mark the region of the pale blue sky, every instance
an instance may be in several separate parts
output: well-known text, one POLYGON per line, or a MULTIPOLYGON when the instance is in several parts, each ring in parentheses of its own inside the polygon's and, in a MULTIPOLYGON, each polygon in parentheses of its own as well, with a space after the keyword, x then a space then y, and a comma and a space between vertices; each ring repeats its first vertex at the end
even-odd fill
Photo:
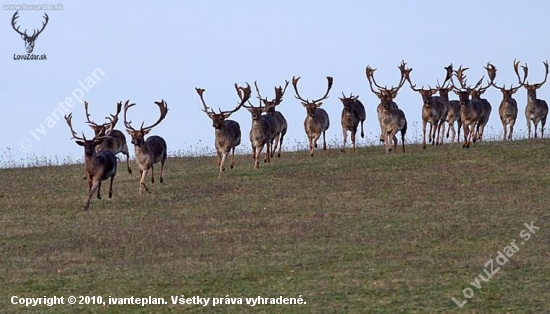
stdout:
MULTIPOLYGON (((24 42, 9 24, 15 11, 1 10, 0 72, 2 91, 0 99, 3 121, 0 131, 0 149, 9 151, 16 160, 30 156, 52 156, 80 158, 84 151, 70 139, 70 133, 63 119, 49 129, 45 121, 80 85, 98 67, 105 75, 82 97, 89 102, 93 118, 98 121, 114 110, 117 101, 129 99, 137 104, 129 114, 135 123, 156 121, 158 110, 153 101, 165 99, 170 110, 166 118, 151 134, 163 135, 171 152, 198 144, 213 148, 214 132, 209 119, 202 111, 195 87, 204 87, 206 102, 214 108, 232 109, 238 99, 232 84, 258 81, 263 94, 272 96, 274 85, 280 85, 294 76, 301 76, 300 93, 307 98, 321 97, 326 87, 326 75, 334 76, 334 86, 323 106, 329 114, 332 123, 326 137, 341 140, 340 114, 342 105, 338 99, 342 92, 358 94, 367 109, 366 133, 369 138, 360 143, 373 142, 379 132, 374 110, 379 100, 369 91, 365 74, 367 64, 377 69, 376 78, 380 84, 395 85, 399 78, 398 66, 402 59, 414 69, 410 76, 418 86, 432 84, 444 76, 443 67, 451 63, 469 67, 468 78, 473 83, 485 74, 484 67, 489 60, 498 68, 496 83, 503 85, 517 82, 511 65, 515 58, 528 63, 531 82, 541 81, 544 75, 542 62, 550 57, 547 37, 549 5, 547 1, 318 1, 236 1, 116 1, 69 1, 45 3, 63 5, 63 10, 46 12, 51 20, 37 39, 33 54, 47 54, 47 61, 29 61, 13 60, 14 54, 25 54, 24 42), (22 138, 29 139, 24 148, 32 145, 28 153, 20 151, 18 145, 22 138)), ((305 110, 295 98, 290 85, 280 109, 290 123, 286 142, 305 141, 303 126, 305 110)), ((395 100, 405 112, 411 128, 407 137, 413 139, 415 122, 420 133, 421 97, 405 85, 395 100)), ((501 127, 497 112, 501 97, 499 90, 489 89, 484 96, 494 105, 489 124, 500 137, 501 127)), ((19 10, 21 29, 41 26, 44 10, 19 10)), ((249 150, 250 113, 242 109, 231 117, 241 124, 243 135, 241 149, 249 150)), ((72 108, 75 128, 91 136, 91 130, 84 123, 84 106, 78 103, 72 108)), ((520 112, 516 128, 526 130, 524 111, 527 93, 522 89, 516 95, 520 112)), ((539 91, 539 98, 549 98, 549 83, 539 91)), ((2 4, 21 4, 4 0, 2 4)))

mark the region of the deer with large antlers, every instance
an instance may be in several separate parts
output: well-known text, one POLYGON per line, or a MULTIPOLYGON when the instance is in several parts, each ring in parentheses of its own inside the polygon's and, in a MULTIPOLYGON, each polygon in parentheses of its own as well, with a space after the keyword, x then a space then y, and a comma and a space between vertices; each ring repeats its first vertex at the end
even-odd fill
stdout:
POLYGON ((221 178, 223 170, 225 172, 225 160, 231 151, 231 158, 230 167, 234 168, 234 154, 236 146, 240 145, 241 139, 241 134, 240 125, 236 121, 227 119, 231 116, 230 115, 237 111, 250 99, 251 93, 250 85, 247 82, 247 87, 239 87, 235 83, 235 88, 240 99, 240 100, 236 108, 230 111, 225 111, 219 110, 219 113, 214 112, 211 108, 207 106, 203 96, 205 89, 200 88, 196 88, 196 91, 199 96, 203 106, 202 111, 205 112, 212 121, 212 125, 215 130, 215 145, 217 156, 217 161, 219 168, 219 174, 218 178, 221 178))
POLYGON ((243 104, 243 107, 247 108, 251 114, 252 122, 251 129, 249 133, 249 136, 252 148, 253 157, 255 161, 254 165, 254 169, 259 168, 259 159, 264 146, 267 146, 264 162, 270 162, 272 154, 271 150, 276 132, 277 123, 274 117, 269 115, 262 115, 266 108, 261 104, 263 103, 256 81, 255 85, 260 101, 259 106, 253 106, 249 101, 247 105, 243 104))
MULTIPOLYGON (((433 145, 439 145, 443 143, 443 135, 445 131, 445 123, 449 108, 449 101, 443 97, 439 96, 435 96, 433 95, 442 89, 438 88, 431 89, 433 88, 424 89, 424 87, 419 89, 414 85, 412 83, 409 75, 410 71, 406 72, 406 79, 409 83, 411 89, 417 92, 421 95, 423 103, 422 108, 422 115, 423 149, 426 149, 426 125, 430 122, 429 141, 433 145)), ((448 71, 447 75, 443 83, 443 86, 451 77, 448 71)))
POLYGON ((470 99, 471 91, 475 89, 481 85, 483 78, 472 88, 471 86, 467 86, 464 72, 468 69, 460 66, 459 69, 454 71, 454 74, 457 78, 460 84, 460 88, 455 86, 451 77, 451 84, 454 92, 458 95, 461 108, 460 109, 461 122, 462 122, 464 138, 463 148, 469 148, 475 137, 476 128, 480 119, 482 111, 482 105, 480 101, 470 99))
POLYGON ((275 110, 278 105, 282 102, 284 94, 289 83, 289 81, 285 81, 285 87, 280 86, 275 88, 275 99, 269 100, 266 98, 261 98, 259 91, 256 85, 258 96, 263 103, 264 109, 265 114, 271 116, 275 119, 275 135, 271 145, 271 158, 273 157, 276 150, 278 149, 277 157, 281 157, 281 153, 283 142, 284 137, 286 134, 288 125, 286 120, 283 114, 279 111, 275 110))
MULTIPOLYGON (((515 87, 510 83, 510 88, 506 88, 504 84, 501 88, 494 83, 491 85, 498 89, 502 94, 502 98, 501 102, 499 106, 499 114, 503 128, 503 140, 512 140, 514 127, 517 117, 518 112, 518 108, 517 103, 513 96, 522 85, 527 77, 525 76, 523 81, 519 85, 515 87)), ((489 77, 496 76, 496 68, 492 65, 487 69, 489 77)), ((517 68, 517 63, 513 65, 517 68)))
POLYGON ((22 38, 25 42, 25 46, 27 53, 32 53, 35 45, 35 42, 37 38, 45 28, 49 20, 48 14, 44 13, 45 17, 44 15, 45 22, 42 22, 42 27, 40 30, 36 30, 38 29, 33 30, 33 35, 29 36, 26 29, 23 33, 19 30, 20 26, 16 26, 16 19, 20 17, 18 15, 17 17, 18 11, 16 11, 13 16, 12 19, 11 24, 13 28, 17 33, 21 35, 22 38))
POLYGON ((448 139, 451 131, 452 131, 451 143, 454 143, 457 133, 454 127, 455 122, 457 123, 458 131, 458 135, 457 142, 459 141, 460 135, 461 124, 460 113, 460 101, 456 100, 449 100, 449 93, 452 89, 450 78, 451 79, 453 74, 452 63, 450 66, 444 67, 447 73, 447 77, 449 78, 448 85, 443 84, 441 87, 439 84, 435 87, 439 90, 439 96, 448 102, 449 106, 445 120, 448 125, 446 136, 448 139))
POLYGON ((389 88, 378 85, 375 80, 374 75, 375 70, 368 65, 366 69, 366 74, 371 91, 379 98, 380 102, 377 107, 377 113, 381 131, 380 140, 385 143, 386 152, 392 151, 391 144, 393 140, 393 150, 396 154, 397 140, 396 133, 401 131, 402 145, 402 150, 405 152, 404 140, 407 129, 407 121, 404 112, 400 110, 394 100, 400 89, 404 84, 407 76, 411 69, 406 69, 406 65, 403 61, 399 67, 401 73, 401 77, 398 86, 389 88), (375 91, 373 84, 379 89, 375 91))
POLYGON ((116 155, 120 153, 124 154, 126 157, 128 173, 132 173, 129 160, 129 152, 125 135, 121 131, 114 129, 115 126, 118 121, 118 116, 122 109, 122 102, 117 102, 117 110, 115 115, 109 115, 112 117, 107 117, 112 123, 112 128, 110 123, 97 124, 89 118, 92 116, 88 113, 89 103, 86 101, 84 102, 87 122, 86 122, 94 132, 95 136, 104 136, 105 138, 101 145, 97 146, 95 150, 102 150, 104 149, 109 150, 116 155))
POLYGON ((134 146, 136 162, 140 171, 140 186, 139 190, 140 194, 144 190, 150 192, 145 182, 149 170, 151 170, 151 183, 155 183, 153 167, 155 163, 161 163, 160 173, 159 178, 161 183, 163 183, 163 171, 167 157, 167 146, 165 140, 161 137, 156 135, 150 136, 145 140, 146 135, 165 118, 168 111, 167 103, 163 100, 154 102, 159 108, 160 114, 159 119, 152 125, 145 127, 143 121, 138 131, 131 126, 131 122, 127 118, 127 110, 135 105, 135 103, 130 104, 127 100, 124 106, 124 122, 126 130, 132 139, 131 142, 134 146))
MULTIPOLYGON (((545 69, 545 75, 544 79, 541 83, 531 84, 530 83, 521 81, 518 69, 519 61, 514 61, 514 68, 519 82, 527 91, 527 103, 525 111, 528 129, 528 138, 531 139, 531 121, 534 126, 534 138, 537 138, 537 126, 540 121, 541 125, 541 139, 544 135, 544 128, 548 113, 548 106, 545 100, 539 99, 537 97, 537 89, 541 88, 544 83, 546 82, 549 71, 549 65, 547 61, 543 62, 545 69)), ((524 81, 528 75, 528 68, 526 63, 522 68, 524 72, 524 81)))
MULTIPOLYGON (((72 124, 72 113, 64 117, 72 133, 72 139, 75 139, 77 144, 84 147, 85 154, 84 158, 86 177, 89 189, 88 199, 84 208, 85 211, 89 209, 91 198, 97 189, 97 198, 101 200, 101 195, 100 193, 102 180, 103 181, 110 178, 109 197, 111 199, 113 192, 113 181, 117 171, 117 163, 115 155, 110 150, 102 150, 96 151, 96 148, 104 141, 105 137, 101 136, 95 136, 92 140, 87 140, 83 132, 81 137, 77 136, 77 134, 74 130, 72 124)), ((113 125, 112 124, 108 127, 112 129, 113 125)))
POLYGON ((314 155, 315 148, 317 148, 317 142, 321 135, 323 136, 323 150, 327 149, 325 134, 330 125, 329 117, 326 111, 319 107, 322 105, 322 101, 328 98, 329 92, 333 84, 333 77, 327 76, 328 87, 325 93, 321 98, 314 100, 303 99, 300 95, 297 86, 300 77, 293 77, 292 82, 295 92, 295 96, 306 109, 307 115, 304 121, 304 126, 309 142, 310 156, 313 157, 314 155))
POLYGON ((351 140, 354 153, 356 150, 356 135, 358 128, 359 124, 361 124, 361 137, 364 138, 363 124, 366 119, 366 113, 364 105, 358 100, 359 95, 354 96, 351 94, 347 98, 343 92, 340 99, 343 105, 341 117, 341 121, 343 136, 343 146, 341 150, 343 152, 345 151, 347 138, 347 131, 351 132, 351 140))
POLYGON ((476 129, 476 133, 474 137, 473 141, 481 141, 483 136, 485 126, 487 125, 492 109, 490 102, 486 99, 481 97, 492 84, 495 78, 496 74, 496 70, 492 64, 488 63, 485 68, 489 75, 489 80, 486 86, 482 88, 481 84, 483 80, 483 76, 480 80, 475 87, 470 90, 470 96, 472 101, 479 103, 479 118, 476 129))

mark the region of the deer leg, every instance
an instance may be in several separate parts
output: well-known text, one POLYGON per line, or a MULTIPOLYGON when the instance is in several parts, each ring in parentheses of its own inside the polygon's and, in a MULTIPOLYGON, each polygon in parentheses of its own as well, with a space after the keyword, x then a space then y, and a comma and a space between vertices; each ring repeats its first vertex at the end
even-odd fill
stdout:
POLYGON ((221 164, 221 153, 218 149, 217 152, 217 163, 219 167, 221 164))
POLYGON ((220 166, 219 170, 219 174, 218 179, 220 179, 222 175, 222 172, 225 171, 225 162, 226 158, 229 153, 230 152, 224 152, 221 156, 220 166))
POLYGON ((140 186, 139 192, 141 193, 144 189, 147 192, 149 192, 148 188, 145 183, 148 172, 149 169, 144 169, 146 170, 141 171, 140 186))
POLYGON ((341 152, 345 152, 346 145, 347 139, 347 131, 344 127, 343 130, 343 146, 341 150, 341 152))
POLYGON ((280 140, 281 133, 277 133, 272 142, 271 151, 271 157, 274 157, 274 154, 277 149, 279 142, 279 138, 280 140))
POLYGON ((281 152, 283 143, 284 134, 281 133, 279 146, 278 149, 278 158, 282 157, 281 156, 281 152))
POLYGON ((529 118, 530 117, 527 117, 527 121, 528 135, 528 139, 531 139, 531 122, 529 118))
POLYGON ((101 181, 102 183, 101 179, 98 183, 97 190, 97 198, 100 199, 101 199, 100 188, 101 190, 101 181))
POLYGON ((152 164, 151 167, 151 183, 154 183, 155 182, 154 177, 154 169, 152 164))
POLYGON ((326 150, 327 148, 326 142, 325 131, 323 131, 323 150, 326 150))
POLYGON ((360 122, 361 126, 361 137, 364 138, 363 122, 363 121, 360 122))
POLYGON ((463 148, 469 147, 468 138, 469 140, 469 126, 466 124, 464 124, 463 127, 464 139, 463 148))
POLYGON ((93 195, 96 189, 97 189, 100 182, 96 182, 91 186, 88 197, 86 204, 84 208, 84 211, 87 211, 89 208, 90 202, 93 195))
POLYGON ((272 142, 270 141, 269 140, 266 144, 266 153, 264 157, 264 163, 269 163, 270 161, 271 152, 271 148, 272 142))
POLYGON ((544 136, 544 128, 546 121, 546 117, 543 117, 541 120, 541 138, 545 137, 544 136))
POLYGON ((396 132, 392 132, 393 146, 393 153, 396 154, 397 146, 397 137, 395 136, 396 132))
POLYGON ((422 126, 423 140, 422 145, 423 149, 426 149, 426 127, 427 121, 425 120, 422 121, 422 126))
POLYGON ((132 171, 130 167, 130 158, 127 144, 124 143, 122 146, 121 152, 126 156, 127 165, 127 169, 129 174, 132 174, 132 171))
POLYGON ((351 140, 353 148, 353 152, 357 151, 356 150, 356 135, 357 129, 356 129, 351 132, 351 140))
POLYGON ((516 121, 517 120, 513 119, 511 121, 510 119, 509 126, 509 132, 508 139, 511 140, 512 140, 513 136, 513 129, 516 121))
POLYGON ((405 134, 402 130, 401 132, 402 142, 402 150, 404 154, 405 152, 405 134))
POLYGON ((537 132, 538 122, 539 122, 537 118, 533 123, 534 123, 534 137, 535 139, 539 136, 537 136, 537 132))
POLYGON ((109 198, 111 198, 113 193, 113 182, 115 175, 113 175, 112 177, 111 175, 110 181, 109 194, 109 198))
POLYGON ((160 179, 160 183, 163 183, 163 171, 165 163, 166 160, 164 159, 165 160, 161 160, 160 178, 158 179, 160 179))
POLYGON ((231 150, 231 155, 230 168, 233 169, 235 160, 234 156, 235 148, 234 146, 231 150))
POLYGON ((443 134, 445 133, 445 122, 443 121, 441 121, 439 125, 438 136, 439 141, 439 145, 443 145, 444 138, 443 134))
POLYGON ((254 169, 258 169, 259 167, 259 160, 261 153, 262 149, 263 151, 263 144, 261 145, 256 146, 255 159, 254 165, 254 169))

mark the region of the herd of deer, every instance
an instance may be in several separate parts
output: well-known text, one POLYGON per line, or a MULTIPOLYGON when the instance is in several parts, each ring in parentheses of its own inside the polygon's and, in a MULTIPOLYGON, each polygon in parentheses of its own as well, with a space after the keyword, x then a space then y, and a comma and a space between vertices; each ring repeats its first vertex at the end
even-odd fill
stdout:
MULTIPOLYGON (((389 88, 378 84, 373 76, 376 69, 366 66, 366 76, 371 90, 380 100, 376 110, 381 132, 379 140, 385 144, 386 152, 396 152, 398 140, 396 134, 400 132, 403 153, 405 149, 404 141, 407 128, 406 116, 394 100, 406 81, 412 89, 420 94, 423 102, 422 109, 423 148, 426 149, 426 125, 431 124, 427 140, 433 145, 442 145, 446 122, 448 126, 446 137, 452 132, 451 144, 455 142, 456 132, 453 124, 458 124, 458 140, 462 126, 464 134, 463 148, 469 148, 472 142, 481 141, 492 109, 491 104, 481 96, 491 86, 501 90, 503 97, 498 110, 503 127, 503 140, 511 140, 518 111, 517 103, 512 96, 521 87, 526 88, 528 97, 525 113, 528 124, 528 138, 531 138, 531 121, 534 125, 534 137, 537 138, 537 127, 540 122, 542 138, 549 107, 545 101, 537 98, 536 92, 546 81, 549 71, 549 63, 543 62, 546 72, 542 83, 527 84, 528 66, 523 65, 523 80, 519 73, 519 61, 514 61, 513 67, 518 79, 518 85, 507 88, 495 85, 496 67, 488 62, 486 68, 489 80, 483 87, 483 76, 473 87, 468 85, 464 73, 468 68, 453 69, 452 65, 445 67, 446 75, 442 84, 437 84, 436 88, 417 88, 410 79, 411 68, 407 68, 405 61, 398 67, 401 73, 398 86, 389 88), (449 100, 450 90, 458 95, 459 100, 449 100), (459 81, 459 87, 454 84, 453 75, 459 81)), ((237 106, 233 110, 216 112, 207 105, 203 97, 205 89, 195 88, 202 103, 202 109, 212 121, 215 132, 215 144, 220 178, 225 168, 226 157, 231 153, 230 168, 234 167, 234 151, 241 141, 240 123, 227 118, 243 106, 251 113, 252 125, 249 133, 255 170, 259 167, 262 150, 266 147, 264 162, 270 162, 275 153, 280 157, 284 137, 287 131, 287 121, 281 112, 274 110, 282 101, 289 81, 283 86, 275 87, 275 97, 270 100, 261 96, 258 84, 254 83, 259 103, 256 107, 250 101, 252 92, 249 83, 245 87, 235 86, 239 99, 237 106)), ((84 210, 88 210, 92 196, 97 189, 97 197, 101 199, 101 182, 110 178, 109 199, 112 195, 112 184, 117 171, 116 154, 121 153, 126 155, 127 169, 131 173, 128 148, 124 134, 114 129, 122 108, 122 102, 118 102, 116 113, 107 118, 105 123, 98 124, 89 119, 88 102, 84 102, 87 122, 94 132, 94 138, 79 137, 72 127, 72 113, 64 117, 77 144, 84 147, 85 155, 84 160, 89 192, 84 210)), ((162 100, 154 103, 159 107, 160 117, 155 123, 147 127, 141 126, 137 131, 127 119, 127 110, 136 104, 124 103, 124 124, 134 146, 137 165, 141 173, 139 192, 149 191, 145 183, 147 175, 151 169, 151 183, 154 183, 153 165, 160 162, 160 182, 163 183, 163 170, 167 155, 166 141, 159 136, 144 137, 167 116, 168 108, 166 102, 162 100)), ((292 77, 292 83, 296 97, 306 109, 307 115, 304 121, 304 128, 308 139, 310 156, 314 156, 319 138, 323 135, 323 150, 327 148, 325 134, 330 125, 328 113, 321 107, 322 103, 328 96, 333 84, 333 77, 327 76, 328 88, 322 97, 314 100, 305 99, 299 94, 297 85, 300 77, 292 77)), ((357 129, 361 124, 361 137, 364 137, 363 124, 366 118, 365 108, 356 95, 347 97, 342 93, 341 101, 343 105, 341 119, 344 152, 346 146, 348 130, 351 134, 351 141, 354 152, 357 129)))

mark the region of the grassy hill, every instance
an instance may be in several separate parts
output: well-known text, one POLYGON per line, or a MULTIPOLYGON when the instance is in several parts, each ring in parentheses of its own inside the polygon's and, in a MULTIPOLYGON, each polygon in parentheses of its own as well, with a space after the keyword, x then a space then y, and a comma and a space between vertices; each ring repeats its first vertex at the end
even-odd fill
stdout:
POLYGON ((83 212, 87 189, 82 165, 1 169, 0 212, 0 311, 55 313, 82 311, 89 312, 152 312, 181 311, 334 313, 353 312, 544 312, 550 308, 550 181, 550 140, 521 141, 477 143, 467 150, 458 145, 430 146, 424 152, 419 145, 410 145, 406 154, 385 154, 382 147, 369 147, 343 154, 336 150, 320 151, 311 159, 306 151, 287 153, 254 171, 252 156, 238 156, 235 169, 228 169, 221 180, 217 180, 217 166, 214 157, 172 158, 167 161, 164 183, 148 184, 152 193, 139 195, 137 168, 133 163, 134 175, 129 175, 122 165, 115 181, 113 199, 107 199, 108 184, 103 185, 101 200, 93 198, 89 212, 83 212), (109 297, 163 297, 169 305, 73 305, 25 307, 11 304, 11 296, 27 297, 64 296, 102 296, 104 302, 109 297), (225 298, 251 298, 302 297, 306 305, 213 305, 172 305, 170 296, 225 298), (514 239, 519 249, 500 267, 495 259, 514 239), (486 282, 479 278, 491 259, 500 270, 486 282), (540 228, 527 241, 519 235, 531 221, 540 228), (452 300, 453 296, 458 302, 469 301, 460 308, 452 300), (480 289, 471 284, 478 277, 480 289))

